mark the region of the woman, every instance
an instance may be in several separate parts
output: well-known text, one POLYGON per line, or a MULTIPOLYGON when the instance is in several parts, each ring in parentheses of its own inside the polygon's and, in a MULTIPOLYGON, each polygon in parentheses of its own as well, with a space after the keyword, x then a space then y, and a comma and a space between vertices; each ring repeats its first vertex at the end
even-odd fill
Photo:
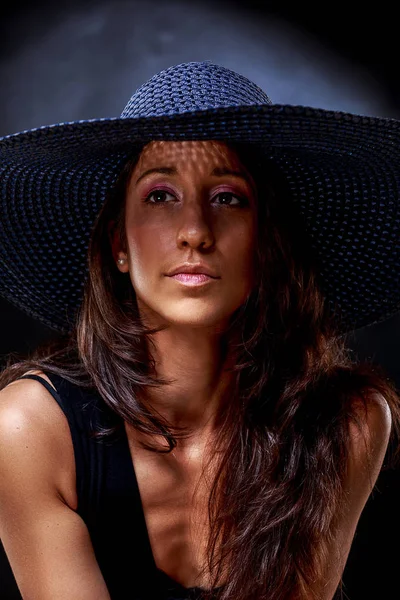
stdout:
POLYGON ((286 600, 305 599, 332 600, 340 582, 358 520, 374 486, 391 439, 394 451, 399 430, 399 396, 381 368, 351 359, 344 333, 391 316, 400 306, 398 253, 392 179, 399 152, 391 147, 397 123, 273 105, 262 90, 242 76, 208 62, 180 64, 156 75, 133 95, 120 118, 47 127, 1 139, 2 166, 2 295, 62 334, 58 342, 38 349, 28 360, 10 360, 0 376, 0 535, 23 598, 218 598, 286 600), (375 263, 385 255, 373 244, 365 248, 359 234, 380 231, 389 265, 373 278, 375 263), (380 217, 373 211, 376 186, 380 193, 380 217), (392 136, 381 135, 385 122, 392 136))

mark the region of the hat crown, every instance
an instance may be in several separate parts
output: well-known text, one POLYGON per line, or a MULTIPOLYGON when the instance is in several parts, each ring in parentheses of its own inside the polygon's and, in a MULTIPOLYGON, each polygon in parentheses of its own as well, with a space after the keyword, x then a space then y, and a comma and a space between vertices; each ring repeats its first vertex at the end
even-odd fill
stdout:
POLYGON ((210 61, 184 63, 170 67, 155 75, 145 83, 134 93, 121 114, 121 118, 133 118, 161 116, 225 107, 248 105, 273 104, 265 92, 254 83, 245 77, 225 67, 215 64, 210 61))

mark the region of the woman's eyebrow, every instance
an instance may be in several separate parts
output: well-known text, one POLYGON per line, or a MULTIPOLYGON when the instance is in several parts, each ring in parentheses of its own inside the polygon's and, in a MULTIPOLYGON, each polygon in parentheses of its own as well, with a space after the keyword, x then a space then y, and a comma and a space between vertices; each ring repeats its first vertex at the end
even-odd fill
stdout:
MULTIPOLYGON (((252 181, 244 171, 237 170, 233 170, 225 167, 215 167, 211 173, 211 176, 220 176, 229 175, 243 179, 252 187, 252 181)), ((174 167, 162 166, 164 167, 157 167, 151 168, 142 173, 136 181, 136 186, 141 179, 148 175, 152 173, 158 173, 170 175, 176 175, 178 170, 174 167)))
POLYGON ((137 185, 141 179, 148 175, 152 173, 158 173, 170 175, 177 174, 177 171, 175 167, 158 167, 154 168, 150 168, 140 175, 136 181, 137 185))
POLYGON ((251 186, 252 186, 252 182, 250 178, 247 174, 246 172, 239 170, 234 170, 224 167, 217 167, 212 171, 211 175, 214 176, 220 176, 229 175, 243 179, 251 186))

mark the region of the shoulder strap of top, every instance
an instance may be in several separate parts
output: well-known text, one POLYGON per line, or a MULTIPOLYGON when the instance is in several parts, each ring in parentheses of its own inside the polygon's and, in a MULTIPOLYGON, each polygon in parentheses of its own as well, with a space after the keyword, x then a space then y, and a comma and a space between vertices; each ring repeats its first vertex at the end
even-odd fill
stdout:
POLYGON ((29 378, 32 379, 36 380, 43 384, 47 389, 53 396, 64 412, 65 412, 65 406, 63 402, 58 394, 50 384, 42 377, 38 375, 34 374, 27 374, 29 375, 24 375, 18 378, 19 379, 29 378))

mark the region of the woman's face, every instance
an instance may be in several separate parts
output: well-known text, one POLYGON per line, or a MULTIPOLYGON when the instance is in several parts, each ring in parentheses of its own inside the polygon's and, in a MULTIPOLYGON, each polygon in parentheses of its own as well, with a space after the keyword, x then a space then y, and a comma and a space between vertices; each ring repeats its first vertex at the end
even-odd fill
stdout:
POLYGON ((246 300, 253 286, 253 260, 256 235, 256 198, 255 183, 240 161, 236 153, 222 142, 203 141, 202 142, 150 142, 144 149, 128 182, 125 220, 127 248, 118 247, 118 239, 113 244, 113 253, 116 260, 122 257, 128 260, 122 265, 116 264, 121 272, 129 272, 141 315, 150 317, 150 324, 166 322, 184 326, 203 327, 227 326, 231 316, 246 300), (198 287, 186 285, 166 274, 185 262, 206 264, 217 277, 198 287))

